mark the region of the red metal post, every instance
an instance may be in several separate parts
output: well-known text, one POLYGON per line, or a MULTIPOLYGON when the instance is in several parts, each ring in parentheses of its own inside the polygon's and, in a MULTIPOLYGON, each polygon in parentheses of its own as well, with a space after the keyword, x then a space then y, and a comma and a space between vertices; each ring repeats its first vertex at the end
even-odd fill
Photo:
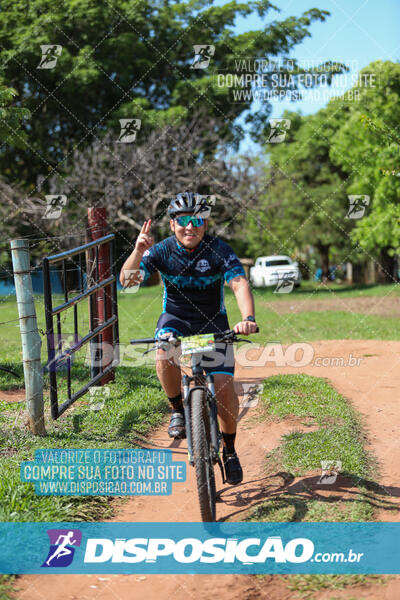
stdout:
MULTIPOLYGON (((88 208, 88 234, 91 240, 95 240, 108 234, 108 230, 106 208, 96 208, 88 208)), ((110 286, 105 287, 106 303, 106 307, 104 301, 104 293, 102 289, 95 294, 95 320, 96 326, 104 322, 111 317, 112 310, 111 299, 111 291, 110 286)), ((112 351, 113 336, 112 325, 102 332, 102 368, 104 369, 112 362, 113 358, 112 351)), ((99 255, 98 273, 99 281, 103 280, 111 275, 111 271, 109 261, 109 244, 102 244, 99 248, 99 255)), ((103 385, 115 379, 115 373, 113 369, 101 379, 100 384, 103 385)))

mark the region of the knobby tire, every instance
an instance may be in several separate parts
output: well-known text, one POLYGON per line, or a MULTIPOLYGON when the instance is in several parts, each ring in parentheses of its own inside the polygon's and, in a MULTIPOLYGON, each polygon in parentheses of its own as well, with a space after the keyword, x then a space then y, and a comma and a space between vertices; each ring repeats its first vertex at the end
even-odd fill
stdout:
POLYGON ((195 466, 198 494, 201 516, 203 522, 212 522, 216 520, 216 490, 214 472, 214 467, 211 456, 211 440, 210 431, 209 410, 206 401, 206 392, 201 389, 196 389, 192 391, 191 402, 191 414, 193 457, 195 466))

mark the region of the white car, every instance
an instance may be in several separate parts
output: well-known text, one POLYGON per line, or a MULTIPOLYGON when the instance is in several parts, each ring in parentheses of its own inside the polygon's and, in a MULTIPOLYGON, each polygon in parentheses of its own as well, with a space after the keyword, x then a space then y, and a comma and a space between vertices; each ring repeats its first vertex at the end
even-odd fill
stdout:
POLYGON ((289 256, 283 255, 272 255, 257 258, 254 266, 250 270, 250 281, 255 287, 274 286, 284 279, 293 280, 295 288, 296 287, 300 286, 301 279, 301 275, 298 263, 293 261, 289 256))

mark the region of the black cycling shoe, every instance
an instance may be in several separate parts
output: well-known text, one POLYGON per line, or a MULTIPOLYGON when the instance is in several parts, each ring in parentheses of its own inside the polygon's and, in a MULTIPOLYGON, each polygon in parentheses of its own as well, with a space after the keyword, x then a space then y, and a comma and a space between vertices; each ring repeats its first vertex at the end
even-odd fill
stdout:
POLYGON ((224 446, 223 451, 223 462, 225 470, 225 475, 227 483, 234 485, 241 483, 243 478, 243 473, 241 465, 238 457, 235 451, 232 453, 228 453, 224 446))
POLYGON ((170 423, 168 429, 168 435, 173 438, 178 439, 182 439, 186 438, 185 419, 183 413, 179 412, 173 412, 170 419, 170 423))

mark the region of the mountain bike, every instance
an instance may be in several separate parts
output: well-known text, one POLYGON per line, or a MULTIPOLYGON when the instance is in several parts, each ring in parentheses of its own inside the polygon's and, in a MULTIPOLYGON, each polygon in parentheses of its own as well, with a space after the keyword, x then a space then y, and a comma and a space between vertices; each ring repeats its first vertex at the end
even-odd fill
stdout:
POLYGON ((211 522, 216 520, 216 488, 214 470, 215 463, 219 465, 223 483, 226 483, 220 452, 222 437, 219 427, 217 415, 217 402, 215 392, 213 375, 205 373, 201 364, 201 356, 215 351, 216 343, 252 342, 246 339, 239 338, 233 330, 228 330, 222 333, 212 333, 180 337, 172 334, 167 338, 155 338, 133 339, 129 343, 135 344, 151 343, 155 346, 146 352, 159 348, 167 350, 172 346, 177 346, 181 344, 182 355, 190 357, 192 376, 182 374, 182 381, 184 393, 183 402, 188 450, 188 460, 190 465, 195 467, 198 496, 202 521, 211 522))

